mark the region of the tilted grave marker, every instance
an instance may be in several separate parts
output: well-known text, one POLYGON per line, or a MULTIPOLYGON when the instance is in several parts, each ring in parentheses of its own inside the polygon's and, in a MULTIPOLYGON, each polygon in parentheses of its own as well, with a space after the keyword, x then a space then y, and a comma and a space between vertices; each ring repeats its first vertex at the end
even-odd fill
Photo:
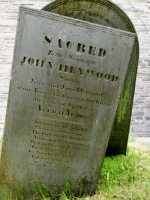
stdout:
POLYGON ((43 11, 36 10, 24 7, 20 8, 12 71, 5 127, 1 162, 2 168, 1 173, 0 188, 13 189, 19 183, 24 187, 29 195, 28 185, 29 181, 39 181, 49 187, 55 192, 60 192, 66 181, 69 181, 74 192, 79 192, 81 181, 85 186, 85 193, 91 193, 95 192, 100 170, 109 139, 121 91, 135 39, 135 34, 106 27, 58 15, 43 11))
MULTIPOLYGON (((125 13, 117 6, 111 2, 107 0, 79 0, 81 1, 76 0, 72 1, 73 0, 66 0, 62 1, 60 0, 56 0, 44 7, 43 10, 56 13, 67 16, 80 19, 94 23, 100 24, 106 26, 121 30, 128 31, 134 33, 136 33, 135 29, 131 21, 125 13)), ((121 154, 126 154, 127 143, 128 139, 132 109, 135 85, 139 54, 139 47, 137 35, 136 36, 136 41, 132 52, 130 61, 128 65, 128 68, 120 97, 116 114, 108 146, 106 154, 108 156, 116 155, 121 154)))

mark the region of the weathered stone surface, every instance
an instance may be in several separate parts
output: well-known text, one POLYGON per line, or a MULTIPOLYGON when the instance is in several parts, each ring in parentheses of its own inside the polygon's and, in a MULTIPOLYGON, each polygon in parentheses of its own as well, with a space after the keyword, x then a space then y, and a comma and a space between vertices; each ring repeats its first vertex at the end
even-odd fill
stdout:
MULTIPOLYGON (((114 4, 108 1, 104 0, 80 0, 82 1, 74 0, 76 1, 68 0, 60 1, 62 0, 56 0, 43 8, 43 10, 61 14, 62 15, 68 16, 81 19, 87 21, 118 29, 132 32, 136 33, 135 29, 132 23, 126 14, 119 8, 114 4)), ((138 40, 136 38, 136 43, 134 47, 125 80, 123 90, 122 88, 122 93, 120 98, 116 115, 109 142, 106 154, 110 156, 120 154, 126 154, 127 142, 129 133, 130 123, 132 108, 134 93, 136 77, 137 68, 138 64, 139 50, 138 40)))
MULTIPOLYGON (((149 68, 150 62, 148 61, 150 56, 150 47, 149 49, 150 37, 150 1, 148 0, 134 0, 130 1, 118 0, 110 0, 114 3, 120 7, 130 18, 133 23, 138 35, 139 42, 140 48, 140 57, 137 76, 133 107, 132 113, 130 133, 136 137, 145 137, 145 138, 150 136, 150 122, 149 118, 150 112, 150 75, 149 68)), ((1 45, 0 52, 0 105, 0 141, 2 138, 4 125, 5 115, 9 85, 10 77, 10 73, 12 62, 13 49, 15 37, 15 33, 17 21, 18 7, 22 1, 24 5, 39 9, 45 5, 51 2, 51 0, 16 0, 11 1, 1 0, 0 13, 0 41, 1 45)))
MULTIPOLYGON (((149 70, 150 61, 149 63, 150 50, 149 46, 150 40, 150 4, 149 0, 134 0, 130 1, 118 0, 112 0, 112 2, 119 6, 130 18, 133 23, 138 35, 140 48, 140 57, 138 69, 134 100, 132 113, 130 133, 136 137, 145 137, 145 138, 150 136, 150 124, 149 120, 150 108, 150 75, 149 70)), ((5 115, 7 100, 9 85, 10 78, 10 73, 12 62, 13 49, 15 37, 15 33, 17 21, 18 7, 22 1, 19 0, 11 1, 1 0, 0 13, 0 40, 1 44, 0 53, 0 99, 1 97, 0 106, 0 141, 2 138, 4 125, 5 115)), ((43 7, 46 3, 50 3, 52 0, 22 0, 24 5, 39 9, 43 7)))
POLYGON ((17 31, 12 70, 12 77, 10 86, 3 143, 1 163, 2 166, 0 187, 12 189, 19 182, 28 190, 28 181, 40 181, 55 191, 60 191, 66 180, 70 182, 74 191, 79 192, 79 184, 83 181, 86 193, 93 193, 96 188, 100 170, 107 146, 122 87, 135 40, 135 34, 69 18, 62 16, 32 9, 21 7, 20 12, 17 31))

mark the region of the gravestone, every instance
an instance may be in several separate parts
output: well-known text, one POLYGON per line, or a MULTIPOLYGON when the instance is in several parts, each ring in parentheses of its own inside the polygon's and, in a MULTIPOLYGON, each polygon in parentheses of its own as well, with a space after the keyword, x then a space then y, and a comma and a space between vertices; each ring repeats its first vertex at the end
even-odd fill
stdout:
POLYGON ((35 182, 37 180, 50 188, 56 193, 60 193, 66 180, 70 183, 73 191, 78 193, 80 189, 80 184, 84 183, 84 190, 87 194, 95 192, 100 170, 108 143, 122 88, 130 59, 131 54, 135 41, 135 34, 71 18, 48 12, 28 8, 24 7, 20 7, 12 71, 4 133, 4 138, 2 150, 0 182, 0 188, 15 191, 16 184, 21 184, 30 196, 28 185, 29 181, 35 182))
MULTIPOLYGON (((117 6, 111 2, 107 0, 79 0, 81 1, 76 0, 72 1, 73 0, 68 0, 60 1, 62 0, 57 0, 51 3, 50 3, 42 9, 49 12, 59 13, 58 14, 67 16, 99 24, 117 29, 131 32, 136 34, 135 28, 130 20, 126 14, 117 6)), ((132 109, 136 77, 138 63, 139 53, 139 48, 138 39, 136 35, 136 41, 132 52, 130 61, 128 65, 128 69, 122 90, 121 97, 120 97, 116 114, 109 142, 106 153, 107 156, 122 154, 126 154, 127 143, 128 139, 130 124, 132 109)))

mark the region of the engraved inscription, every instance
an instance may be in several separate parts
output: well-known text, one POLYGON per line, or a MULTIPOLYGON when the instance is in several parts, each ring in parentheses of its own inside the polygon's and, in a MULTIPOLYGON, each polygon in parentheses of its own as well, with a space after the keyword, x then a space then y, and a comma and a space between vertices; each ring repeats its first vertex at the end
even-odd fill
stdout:
MULTIPOLYGON (((87 74, 98 80, 104 79, 102 80, 114 82, 118 81, 119 77, 118 76, 109 74, 105 74, 101 72, 96 72, 95 70, 91 70, 87 69, 87 70, 79 68, 74 66, 70 66, 61 64, 59 64, 58 71, 61 72, 68 73, 74 75, 78 75, 80 76, 87 75, 87 74)), ((37 66, 41 68, 45 67, 47 69, 52 69, 53 67, 53 66, 52 62, 44 60, 34 59, 32 58, 28 58, 24 56, 21 61, 21 65, 26 64, 33 66, 37 66)), ((72 57, 68 58, 71 59, 71 58, 72 57)))
MULTIPOLYGON (((88 94, 102 97, 103 95, 103 94, 99 92, 100 93, 90 90, 85 90, 84 88, 80 87, 72 88, 68 86, 67 85, 69 84, 63 85, 65 84, 61 85, 47 84, 48 83, 41 82, 32 78, 32 79, 29 80, 30 85, 31 84, 43 86, 47 86, 49 88, 53 88, 61 90, 75 91, 75 92, 88 94)), ((36 92, 36 87, 35 90, 36 92)), ((61 77, 62 79, 62 76, 61 77)))
POLYGON ((90 137, 90 133, 86 127, 82 125, 69 126, 68 124, 64 122, 58 123, 54 121, 46 120, 45 120, 41 118, 35 118, 34 123, 34 128, 32 131, 32 138, 30 141, 30 147, 29 152, 34 162, 38 162, 40 160, 45 163, 46 162, 50 162, 52 161, 57 162, 61 162, 61 158, 65 158, 65 162, 68 163, 71 156, 72 158, 76 157, 81 160, 84 155, 85 157, 88 151, 89 153, 90 137))
MULTIPOLYGON (((72 51, 77 52, 89 54, 94 56, 96 55, 100 57, 105 57, 106 55, 106 50, 102 48, 98 48, 93 46, 86 46, 85 44, 79 43, 75 44, 75 43, 70 41, 64 42, 63 39, 59 39, 58 42, 58 48, 63 48, 69 50, 74 50, 72 51)), ((45 37, 44 39, 48 42, 49 45, 52 41, 52 37, 51 39, 46 36, 45 37)))
POLYGON ((80 62, 84 64, 92 64, 92 65, 96 64, 96 62, 91 60, 86 60, 81 58, 77 58, 73 55, 71 54, 67 57, 66 57, 60 53, 55 53, 54 51, 50 50, 48 50, 47 54, 51 56, 52 56, 60 58, 67 59, 75 61, 80 62))
MULTIPOLYGON (((56 93, 58 92, 45 90, 35 87, 37 88, 24 87, 22 86, 17 86, 17 90, 27 92, 32 92, 39 95, 45 95, 45 98, 51 97, 62 98, 65 100, 73 100, 81 102, 85 102, 91 104, 91 103, 99 105, 108 106, 112 106, 111 99, 109 99, 105 100, 100 98, 100 99, 94 97, 94 99, 93 99, 90 97, 86 97, 86 98, 81 96, 77 97, 72 94, 56 93)), ((93 93, 89 91, 82 90, 82 88, 78 88, 75 90, 74 88, 72 91, 75 91, 81 93, 89 94, 102 97, 103 96, 102 93, 93 93)), ((53 87, 60 90, 59 86, 53 87)), ((62 88, 60 89, 64 89, 66 88, 62 88)), ((69 91, 71 91, 71 90, 70 88, 69 91)), ((56 102, 58 100, 57 98, 56 102)), ((41 101, 40 99, 39 101, 41 101)), ((52 88, 52 85, 51 86, 52 88)))
POLYGON ((82 119, 86 119, 89 117, 87 116, 82 114, 70 112, 70 110, 68 109, 64 111, 62 111, 50 108, 45 107, 40 104, 39 103, 38 109, 40 112, 44 112, 53 114, 57 117, 60 115, 62 115, 66 117, 67 118, 68 117, 72 117, 82 119))
POLYGON ((52 65, 50 61, 43 60, 31 58, 28 58, 24 56, 21 61, 20 63, 23 64, 27 64, 33 66, 31 65, 38 67, 43 68, 43 67, 52 69, 52 65))
POLYGON ((48 38, 47 36, 44 37, 45 41, 42 43, 46 43, 46 42, 50 45, 52 41, 52 38, 48 38))
POLYGON ((67 73, 68 71, 68 73, 82 76, 83 74, 87 74, 95 78, 100 80, 101 79, 105 79, 103 80, 115 82, 118 80, 118 77, 114 75, 106 74, 99 72, 98 72, 91 70, 86 70, 86 71, 83 69, 72 66, 64 65, 60 64, 59 69, 59 71, 67 73))

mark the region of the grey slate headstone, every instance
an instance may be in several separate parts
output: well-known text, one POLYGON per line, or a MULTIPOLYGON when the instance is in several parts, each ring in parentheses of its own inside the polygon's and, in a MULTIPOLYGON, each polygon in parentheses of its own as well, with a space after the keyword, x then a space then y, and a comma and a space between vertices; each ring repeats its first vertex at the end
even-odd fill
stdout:
MULTIPOLYGON (((130 19, 118 6, 111 2, 107 0, 79 0, 81 1, 76 0, 72 1, 73 0, 56 0, 44 7, 43 10, 48 12, 52 12, 71 17, 76 18, 94 23, 99 24, 117 29, 131 32, 136 33, 135 29, 130 19)), ((126 154, 127 144, 129 132, 132 109, 135 85, 139 54, 139 47, 137 35, 136 36, 136 41, 134 46, 126 75, 118 105, 118 106, 114 122, 111 132, 111 134, 108 146, 106 153, 107 156, 122 154, 126 154)))
POLYGON ((1 164, 2 168, 0 176, 0 188, 13 189, 19 182, 24 188, 29 195, 28 184, 29 181, 38 181, 49 187, 56 193, 61 191, 65 181, 69 181, 74 192, 79 192, 79 184, 84 180, 86 194, 95 192, 100 170, 108 143, 121 91, 133 46, 135 41, 135 34, 106 27, 58 15, 43 11, 36 10, 24 7, 20 8, 16 39, 12 69, 12 76, 10 87, 2 151, 1 164))

